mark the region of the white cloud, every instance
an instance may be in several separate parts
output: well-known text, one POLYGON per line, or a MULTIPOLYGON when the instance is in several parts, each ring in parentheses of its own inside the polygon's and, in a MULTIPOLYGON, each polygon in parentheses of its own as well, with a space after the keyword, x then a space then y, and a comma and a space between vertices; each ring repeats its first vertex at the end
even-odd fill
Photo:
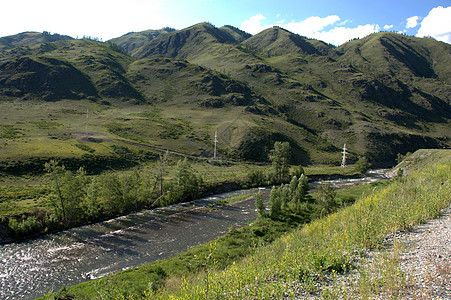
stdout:
POLYGON ((407 20, 406 28, 413 28, 417 26, 418 25, 418 21, 419 17, 417 16, 413 16, 409 18, 407 18, 406 22, 407 20))
POLYGON ((25 31, 48 31, 72 36, 73 37, 81 37, 84 35, 102 38, 105 40, 121 35, 129 31, 137 31, 151 28, 164 22, 160 9, 160 0, 151 0, 147 1, 139 0, 130 0, 126 2, 119 0, 81 0, 68 2, 59 0, 16 0, 2 2, 2 11, 9 11, 18 13, 4 14, 0 20, 0 36, 10 35, 25 31))
POLYGON ((270 25, 262 25, 262 21, 266 19, 266 17, 261 14, 252 17, 241 24, 241 29, 247 32, 252 34, 256 34, 268 28, 273 27, 270 25))
POLYGON ((350 20, 347 20, 340 22, 339 25, 342 26, 346 25, 347 23, 352 22, 350 20))
POLYGON ((336 27, 328 31, 317 32, 314 37, 314 38, 336 45, 340 45, 350 40, 357 38, 362 38, 372 33, 380 31, 379 25, 371 24, 367 24, 365 25, 360 25, 356 27, 352 28, 348 27, 336 27))
POLYGON ((316 33, 322 31, 326 27, 332 25, 341 19, 336 15, 332 15, 324 18, 314 16, 306 19, 300 22, 293 22, 280 26, 292 32, 302 35, 311 37, 316 33))
POLYGON ((339 16, 335 15, 331 15, 323 18, 315 16, 311 17, 299 22, 292 22, 284 24, 279 22, 273 25, 263 25, 263 21, 266 19, 263 15, 259 14, 244 21, 241 25, 241 29, 252 34, 256 34, 275 25, 282 27, 292 32, 309 38, 313 38, 336 45, 340 45, 355 38, 361 38, 375 32, 380 31, 380 27, 375 24, 360 25, 354 28, 341 26, 351 21, 347 20, 337 23, 341 20, 339 16), (329 28, 334 25, 336 27, 329 28))
POLYGON ((451 6, 446 8, 439 6, 432 9, 426 17, 422 20, 421 25, 416 36, 420 37, 431 36, 440 41, 451 43, 451 6))
POLYGON ((393 28, 393 25, 385 25, 384 28, 386 30, 393 28))

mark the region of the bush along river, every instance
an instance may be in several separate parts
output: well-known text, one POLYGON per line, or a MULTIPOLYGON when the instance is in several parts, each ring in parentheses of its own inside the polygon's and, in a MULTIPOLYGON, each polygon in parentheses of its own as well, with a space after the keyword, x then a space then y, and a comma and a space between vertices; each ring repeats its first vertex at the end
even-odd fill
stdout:
MULTIPOLYGON (((69 286, 158 260, 167 258, 200 244, 208 242, 228 232, 230 227, 239 228, 256 219, 257 215, 253 198, 214 209, 202 208, 208 205, 225 199, 247 194, 256 193, 259 189, 255 188, 214 195, 189 202, 132 214, 96 224, 75 228, 58 233, 46 235, 24 241, 0 245, 0 299, 31 299, 58 290, 64 286, 69 286)), ((385 170, 369 171, 366 177, 324 180, 329 181, 332 187, 337 188, 385 179, 385 170)), ((267 202, 271 187, 260 188, 267 202)), ((318 181, 313 181, 311 185, 313 189, 318 185, 318 181)))

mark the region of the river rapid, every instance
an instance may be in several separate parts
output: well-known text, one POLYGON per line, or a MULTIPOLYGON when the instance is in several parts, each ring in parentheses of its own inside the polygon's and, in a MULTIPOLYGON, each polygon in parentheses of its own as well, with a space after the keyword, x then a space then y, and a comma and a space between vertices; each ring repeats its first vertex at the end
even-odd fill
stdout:
MULTIPOLYGON (((0 245, 0 299, 32 299, 58 290, 64 286, 71 286, 86 281, 102 277, 115 272, 173 256, 197 245, 208 242, 226 233, 231 226, 239 228, 254 220, 257 216, 253 199, 221 207, 215 210, 204 208, 208 204, 241 195, 255 193, 260 189, 248 189, 214 195, 189 202, 132 214, 103 222, 84 226, 15 243, 0 245)), ((362 178, 350 178, 326 180, 330 182, 332 187, 337 188, 385 179, 385 170, 372 171, 362 178)), ((271 188, 260 188, 267 202, 271 188)), ((312 189, 319 185, 318 180, 311 183, 312 189)))

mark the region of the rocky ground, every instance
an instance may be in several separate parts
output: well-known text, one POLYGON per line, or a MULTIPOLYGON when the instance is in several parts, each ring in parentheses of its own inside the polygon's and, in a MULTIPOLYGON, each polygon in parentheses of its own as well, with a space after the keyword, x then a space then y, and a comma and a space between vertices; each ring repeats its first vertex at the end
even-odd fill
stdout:
POLYGON ((352 286, 351 290, 358 292, 353 295, 371 294, 376 299, 389 299, 393 298, 410 299, 451 299, 451 206, 442 211, 441 216, 437 218, 416 226, 407 231, 397 232, 387 237, 384 242, 385 250, 369 252, 366 258, 359 263, 365 266, 362 273, 355 271, 352 276, 346 276, 347 287, 352 286), (379 289, 378 285, 381 281, 384 286, 379 289), (372 282, 370 285, 364 281, 372 282), (359 279, 361 283, 356 283, 359 279))
POLYGON ((451 206, 443 212, 441 217, 415 227, 411 231, 400 234, 400 239, 406 248, 400 257, 400 269, 407 274, 407 279, 409 286, 404 290, 406 298, 417 299, 451 299, 451 206))
POLYGON ((297 282, 292 283, 291 290, 295 290, 295 299, 315 299, 319 298, 332 299, 451 299, 451 206, 442 211, 441 216, 437 218, 416 226, 407 231, 397 232, 388 236, 381 245, 381 250, 375 250, 369 251, 354 264, 358 267, 344 274, 337 274, 331 275, 322 282, 317 284, 317 291, 313 293, 306 293, 302 285, 297 282))

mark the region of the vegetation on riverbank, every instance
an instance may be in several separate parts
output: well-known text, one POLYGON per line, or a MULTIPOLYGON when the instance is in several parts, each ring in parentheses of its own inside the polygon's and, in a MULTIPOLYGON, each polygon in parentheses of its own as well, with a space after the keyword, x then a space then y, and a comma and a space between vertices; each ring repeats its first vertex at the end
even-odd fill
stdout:
MULTIPOLYGON (((218 161, 205 162, 172 157, 167 153, 162 155, 151 165, 126 171, 107 172, 99 175, 88 175, 84 168, 74 171, 52 160, 44 165, 48 174, 43 178, 44 184, 20 189, 11 187, 1 188, 2 194, 0 198, 0 215, 4 227, 8 227, 15 239, 59 230, 112 218, 132 212, 191 200, 204 195, 229 190, 289 182, 290 174, 297 175, 305 171, 301 166, 289 166, 290 149, 289 144, 276 142, 270 158, 272 164, 260 166, 255 165, 222 163, 218 161), (17 194, 21 195, 22 201, 17 201, 17 194)), ((341 172, 347 174, 356 174, 360 172, 358 165, 338 170, 325 167, 315 170, 316 173, 341 172)), ((126 148, 121 151, 129 152, 126 148)))
MULTIPOLYGON (((85 283, 59 291, 60 296, 74 295, 78 298, 93 298, 101 294, 103 298, 138 297, 149 288, 156 291, 162 289, 171 284, 172 280, 184 276, 194 276, 200 272, 204 272, 206 268, 213 267, 223 269, 253 252, 258 248, 266 245, 272 242, 288 231, 292 230, 303 224, 321 216, 322 206, 314 199, 321 195, 313 193, 312 197, 308 197, 303 203, 302 211, 295 213, 288 209, 276 215, 272 214, 269 204, 265 217, 260 217, 253 223, 240 229, 230 228, 229 233, 213 242, 198 246, 186 252, 169 259, 158 261, 142 267, 127 270, 118 274, 85 283)), ((355 199, 386 183, 383 182, 372 184, 367 184, 337 191, 335 199, 337 208, 345 205, 343 199, 355 199)), ((229 199, 228 204, 250 197, 248 195, 229 199)), ((282 187, 277 190, 281 192, 286 188, 282 187)))
MULTIPOLYGON (((253 298, 272 298, 292 297, 301 293, 318 293, 318 283, 322 283, 327 277, 353 268, 353 261, 370 249, 377 247, 387 234, 400 230, 405 230, 415 225, 438 215, 442 209, 451 203, 451 157, 449 152, 437 150, 422 160, 423 169, 411 172, 408 176, 398 178, 362 197, 354 204, 284 235, 265 247, 249 248, 249 254, 243 259, 233 262, 226 267, 218 263, 218 244, 203 245, 207 249, 202 256, 204 260, 199 273, 184 273, 172 276, 165 272, 163 288, 154 288, 153 284, 161 285, 162 281, 147 281, 148 286, 138 292, 129 290, 129 282, 125 279, 136 271, 130 270, 102 280, 104 281, 86 283, 68 290, 76 295, 82 295, 83 286, 96 286, 93 290, 107 298, 128 297, 138 297, 156 299, 253 298)), ((368 285, 362 285, 361 290, 353 291, 362 297, 378 290, 367 289, 368 285)), ((148 265, 149 273, 162 271, 154 265, 148 265)), ((384 272, 397 272, 395 268, 387 268, 384 272)), ((321 296, 333 295, 333 291, 321 296)), ((384 284, 382 279, 378 284, 384 284)), ((396 274, 384 274, 388 276, 396 274)))

